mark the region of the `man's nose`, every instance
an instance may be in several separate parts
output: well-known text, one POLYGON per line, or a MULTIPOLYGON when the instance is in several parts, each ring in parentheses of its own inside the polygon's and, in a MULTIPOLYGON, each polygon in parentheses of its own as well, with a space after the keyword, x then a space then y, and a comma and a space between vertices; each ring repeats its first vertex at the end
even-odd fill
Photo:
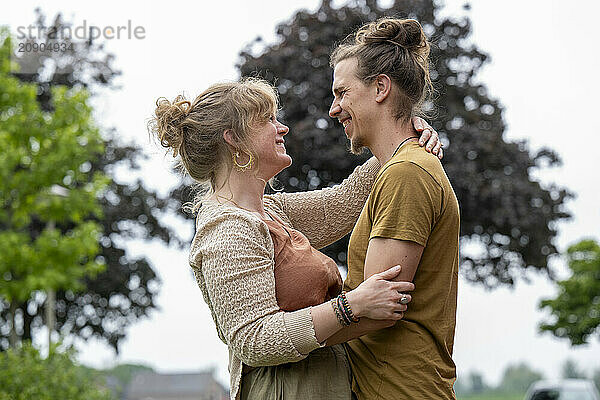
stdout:
POLYGON ((335 118, 341 111, 341 107, 340 107, 339 103, 334 100, 332 103, 332 104, 329 111, 329 115, 331 118, 335 118))

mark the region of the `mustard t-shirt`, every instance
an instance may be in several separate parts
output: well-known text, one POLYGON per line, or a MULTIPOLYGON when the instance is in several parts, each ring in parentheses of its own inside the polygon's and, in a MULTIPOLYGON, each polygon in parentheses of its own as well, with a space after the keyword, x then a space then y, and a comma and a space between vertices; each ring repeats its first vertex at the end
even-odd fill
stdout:
POLYGON ((416 287, 403 319, 393 326, 361 337, 346 343, 353 374, 353 389, 359 400, 390 399, 455 399, 453 388, 457 370, 452 359, 455 325, 458 273, 459 207, 455 194, 439 160, 414 142, 407 142, 381 169, 366 204, 351 235, 348 254, 348 275, 344 285, 346 290, 355 289, 363 280, 363 268, 369 240, 374 237, 390 238, 415 242, 425 247, 413 281, 416 287))

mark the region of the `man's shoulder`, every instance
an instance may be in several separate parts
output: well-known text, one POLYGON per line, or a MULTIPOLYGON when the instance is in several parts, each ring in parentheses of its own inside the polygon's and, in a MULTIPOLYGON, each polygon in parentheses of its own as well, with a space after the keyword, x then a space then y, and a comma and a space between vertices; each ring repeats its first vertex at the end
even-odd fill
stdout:
POLYGON ((402 147, 399 152, 390 159, 381 169, 379 176, 387 175, 396 178, 405 178, 428 177, 440 186, 443 186, 443 179, 446 175, 442 165, 438 157, 428 152, 416 143, 411 142, 402 147))
POLYGON ((397 185, 416 184, 420 183, 425 184, 431 184, 442 187, 442 184, 438 178, 435 169, 431 169, 421 163, 410 160, 389 160, 391 161, 385 164, 378 175, 375 185, 397 185))

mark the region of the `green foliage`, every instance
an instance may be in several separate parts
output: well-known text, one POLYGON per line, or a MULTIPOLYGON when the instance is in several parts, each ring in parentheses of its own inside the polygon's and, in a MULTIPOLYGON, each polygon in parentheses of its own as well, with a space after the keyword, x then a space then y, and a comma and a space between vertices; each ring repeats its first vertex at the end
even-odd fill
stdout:
MULTIPOLYGON (((85 215, 102 215, 98 195, 109 181, 103 173, 92 173, 84 167, 103 151, 103 143, 91 117, 91 108, 87 105, 88 95, 85 90, 56 87, 53 91, 54 112, 42 112, 36 99, 36 85, 23 83, 1 70, 0 79, 0 169, 0 276, 4 282, 0 286, 0 296, 9 302, 26 301, 35 290, 59 289, 82 290, 82 278, 96 274, 102 270, 104 264, 95 259, 99 251, 98 238, 102 227, 96 222, 82 220, 85 215), (28 227, 34 221, 44 226, 37 235, 31 236, 28 227), (56 229, 57 225, 69 225, 65 231, 56 229)), ((3 57, 10 51, 10 42, 4 39, 0 52, 3 57)))
POLYGON ((497 386, 491 386, 486 383, 481 373, 477 371, 472 371, 469 375, 464 378, 459 376, 454 387, 457 398, 461 400, 481 400, 522 399, 530 385, 537 380, 542 379, 542 375, 532 369, 525 363, 509 365, 505 368, 502 380, 497 386))
MULTIPOLYGON (((164 210, 175 210, 177 204, 168 198, 162 198, 154 191, 147 188, 141 180, 124 182, 112 178, 100 195, 101 216, 90 213, 82 217, 84 221, 91 222, 101 227, 99 242, 101 246, 98 260, 104 261, 105 269, 96 275, 84 277, 85 291, 60 290, 56 292, 56 327, 63 334, 70 334, 85 339, 92 337, 102 338, 117 351, 119 342, 125 337, 126 328, 145 316, 154 308, 160 281, 146 257, 132 257, 125 244, 131 239, 139 240, 154 239, 167 244, 175 243, 180 246, 184 243, 170 228, 159 220, 164 210)), ((22 82, 31 82, 37 84, 37 101, 42 111, 54 111, 53 87, 115 88, 112 80, 121 73, 113 66, 114 56, 105 51, 102 43, 91 41, 70 43, 66 52, 27 53, 27 57, 18 60, 24 71, 39 71, 35 73, 16 72, 12 74, 22 82), (51 63, 43 64, 43 57, 52 58, 51 63), (64 66, 55 69, 42 67, 48 65, 64 66)), ((123 136, 114 130, 103 132, 102 144, 105 151, 85 165, 91 175, 99 173, 113 178, 116 171, 125 168, 133 175, 140 169, 139 160, 145 157, 139 147, 122 143, 117 138, 123 136)), ((43 296, 33 296, 24 301, 11 304, 23 320, 19 336, 23 340, 31 339, 35 331, 43 325, 43 296)), ((59 14, 51 21, 47 21, 42 11, 37 9, 36 25, 49 27, 48 32, 71 24, 59 14)), ((33 219, 27 228, 27 234, 34 239, 47 227, 44 222, 33 219)), ((0 327, 12 318, 8 304, 0 300, 0 327)), ((0 330, 0 350, 7 348, 9 343, 6 331, 0 330)), ((9 71, 7 48, 3 48, 5 52, 0 58, 0 63, 5 66, 4 71, 9 71)), ((71 229, 70 224, 56 224, 57 229, 64 233, 71 229)), ((38 41, 51 45, 54 38, 42 37, 38 41)))
POLYGON ((122 364, 114 367, 110 369, 103 371, 104 373, 115 377, 124 384, 128 384, 130 382, 134 375, 140 372, 153 372, 152 368, 145 365, 135 364, 122 364))
POLYGON ((554 321, 540 324, 540 330, 550 332, 558 337, 569 339, 573 345, 579 345, 587 343, 590 336, 599 334, 600 318, 600 246, 594 240, 583 240, 578 243, 569 247, 567 251, 568 264, 572 272, 571 278, 558 282, 559 291, 555 299, 545 299, 540 302, 540 308, 549 308, 554 321))
POLYGON ((120 396, 124 390, 130 382, 134 375, 140 372, 153 372, 154 370, 148 366, 136 364, 122 364, 106 370, 96 371, 100 376, 101 374, 107 382, 111 380, 111 378, 115 379, 119 383, 114 386, 115 392, 120 396))
POLYGON ((460 374, 459 374, 454 384, 454 391, 457 397, 464 395, 469 394, 470 390, 470 389, 465 381, 460 374))
POLYGON ((471 393, 481 393, 489 389, 488 385, 485 382, 482 374, 476 371, 472 371, 468 377, 469 385, 471 393))
POLYGON ((532 383, 543 378, 542 374, 530 368, 524 361, 523 363, 507 366, 504 372, 502 380, 498 389, 504 392, 513 393, 525 393, 532 383))
POLYGON ((593 370, 592 379, 599 390, 600 388, 600 368, 593 370))
MULTIPOLYGON (((556 186, 542 187, 532 174, 536 169, 560 164, 559 158, 552 150, 544 149, 532 154, 524 142, 509 142, 504 139, 503 107, 475 77, 489 57, 470 42, 471 26, 468 18, 457 19, 436 17, 441 2, 408 0, 391 2, 390 8, 381 8, 376 0, 357 0, 334 9, 330 0, 324 0, 316 12, 298 11, 289 20, 277 26, 277 41, 271 44, 263 43, 258 39, 241 52, 240 71, 243 76, 258 74, 278 86, 282 105, 281 120, 290 126, 291 134, 286 137, 286 147, 294 160, 293 165, 282 172, 278 177, 288 191, 319 189, 341 181, 364 159, 348 155, 345 149, 346 139, 342 129, 327 115, 332 99, 331 89, 332 71, 329 65, 329 54, 334 44, 365 22, 391 15, 418 19, 433 42, 431 75, 437 86, 437 116, 430 120, 446 143, 444 165, 461 205, 461 243, 476 243, 481 250, 478 254, 461 252, 461 271, 468 280, 492 287, 503 284, 511 285, 528 268, 548 272, 548 258, 557 253, 553 242, 557 233, 553 226, 570 215, 563 210, 564 201, 569 197, 568 191, 556 186)), ((342 265, 346 263, 347 238, 325 249, 328 254, 342 265)))
POLYGON ((96 381, 92 372, 76 365, 73 361, 73 350, 62 352, 54 345, 48 357, 42 358, 37 349, 27 342, 16 349, 10 349, 0 354, 0 400, 7 400, 109 400, 113 398, 108 390, 101 387, 100 383, 96 381))
POLYGON ((492 392, 488 392, 477 394, 473 394, 461 396, 457 396, 457 400, 523 400, 525 393, 513 393, 515 394, 507 393, 501 393, 490 391, 492 392))
POLYGON ((567 359, 563 364, 561 374, 564 379, 586 379, 585 373, 581 370, 580 370, 575 361, 571 359, 567 359))

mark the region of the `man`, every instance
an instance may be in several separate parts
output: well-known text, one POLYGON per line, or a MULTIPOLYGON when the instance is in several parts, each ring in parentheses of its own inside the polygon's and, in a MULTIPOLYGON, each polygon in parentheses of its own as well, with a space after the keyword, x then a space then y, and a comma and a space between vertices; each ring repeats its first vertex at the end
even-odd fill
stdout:
POLYGON ((403 319, 394 326, 348 341, 347 348, 353 373, 353 390, 359 400, 386 399, 455 399, 453 384, 457 375, 452 356, 455 324, 458 266, 459 206, 451 185, 438 158, 419 147, 409 118, 418 112, 430 84, 427 62, 429 47, 418 21, 387 18, 366 25, 332 53, 331 62, 334 68, 333 101, 329 115, 341 121, 354 153, 367 146, 382 165, 367 202, 351 235, 348 254, 348 275, 344 285, 346 290, 352 290, 368 277, 392 265, 400 264, 403 268, 398 280, 413 281, 416 288, 403 319))

